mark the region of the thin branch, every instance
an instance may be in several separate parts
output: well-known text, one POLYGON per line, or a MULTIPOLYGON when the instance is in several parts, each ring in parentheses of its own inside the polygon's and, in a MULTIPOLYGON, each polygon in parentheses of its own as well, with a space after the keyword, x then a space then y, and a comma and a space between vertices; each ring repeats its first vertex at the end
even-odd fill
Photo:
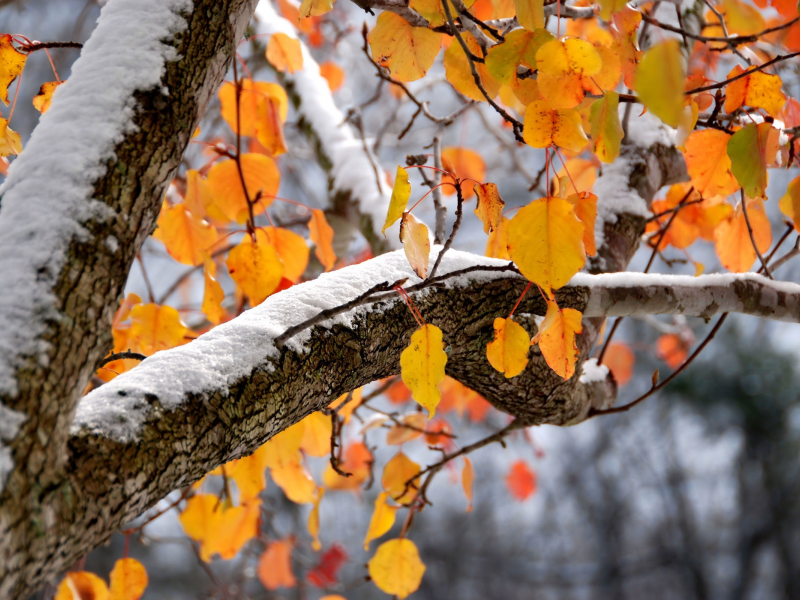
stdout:
POLYGON ((751 242, 765 273, 770 279, 774 279, 766 260, 765 260, 758 247, 755 239, 754 234, 748 214, 747 207, 747 202, 744 191, 742 188, 741 193, 741 204, 751 242))
POLYGON ((141 361, 145 360, 147 357, 146 355, 128 350, 128 351, 113 353, 103 358, 96 368, 100 368, 114 361, 124 359, 129 359, 141 361))
POLYGON ((432 269, 428 277, 434 277, 443 258, 446 252, 449 250, 460 227, 463 215, 463 205, 464 201, 461 188, 461 182, 459 179, 456 186, 457 202, 457 206, 455 214, 456 218, 450 235, 441 251, 439 253, 432 269))

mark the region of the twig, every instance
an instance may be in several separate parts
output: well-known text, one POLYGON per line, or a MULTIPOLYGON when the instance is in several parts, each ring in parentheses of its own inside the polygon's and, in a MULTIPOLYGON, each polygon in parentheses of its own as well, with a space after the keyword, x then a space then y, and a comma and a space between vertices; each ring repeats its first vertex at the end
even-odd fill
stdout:
POLYGON ((20 49, 29 54, 36 51, 44 49, 65 48, 71 48, 82 49, 83 44, 75 42, 32 42, 34 43, 21 45, 20 49))
POLYGON ((741 204, 751 242, 753 247, 766 274, 770 279, 774 279, 768 265, 760 251, 755 240, 753 230, 749 218, 747 210, 747 202, 744 191, 742 188, 741 193, 741 204))
POLYGON ((686 91, 685 95, 690 95, 705 91, 707 91, 721 88, 733 82, 750 75, 754 72, 763 70, 777 63, 800 55, 800 51, 785 55, 779 55, 772 59, 760 65, 745 71, 742 73, 716 84, 696 88, 686 91))
POLYGON ((129 359, 141 361, 145 360, 147 357, 146 355, 129 350, 124 352, 113 353, 103 358, 98 365, 97 369, 105 366, 105 365, 117 360, 125 359, 129 359))
POLYGON ((428 277, 434 277, 443 258, 446 252, 449 250, 460 227, 463 215, 463 205, 464 201, 461 188, 461 182, 459 179, 456 186, 457 200, 457 206, 455 214, 456 218, 450 235, 438 255, 433 267, 428 277))

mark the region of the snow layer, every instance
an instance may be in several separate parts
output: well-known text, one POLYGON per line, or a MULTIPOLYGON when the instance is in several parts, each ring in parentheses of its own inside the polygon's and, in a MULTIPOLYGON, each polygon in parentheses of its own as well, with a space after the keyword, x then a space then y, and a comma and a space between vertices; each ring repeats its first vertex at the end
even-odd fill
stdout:
MULTIPOLYGON (((40 364, 46 364, 48 347, 41 340, 47 321, 61 319, 52 290, 65 263, 69 242, 74 239, 88 239, 89 233, 84 224, 90 221, 103 222, 113 219, 115 214, 107 205, 92 199, 93 183, 104 174, 106 161, 113 156, 114 147, 133 128, 134 92, 159 86, 166 62, 178 59, 174 49, 164 43, 187 26, 180 14, 188 14, 192 8, 191 0, 111 0, 102 10, 96 29, 84 47, 68 81, 56 90, 52 106, 41 119, 22 155, 13 162, 0 192, 0 272, 3 278, 0 291, 0 395, 14 396, 18 392, 15 371, 29 356, 38 357, 40 364)), ((2 444, 13 439, 24 417, 0 403, 0 491, 13 464, 9 449, 2 444)))
MULTIPOLYGON (((333 190, 349 191, 358 204, 361 213, 370 216, 376 233, 381 230, 387 213, 391 192, 387 183, 376 180, 373 164, 379 164, 375 156, 367 154, 360 139, 355 136, 344 115, 336 105, 327 82, 320 74, 319 66, 301 40, 303 59, 303 69, 292 74, 285 74, 286 80, 292 83, 301 100, 299 112, 310 125, 320 141, 323 151, 332 163, 333 190)), ((283 33, 293 38, 298 37, 296 28, 287 20, 278 15, 269 0, 261 0, 256 10, 258 34, 283 33)), ((396 246, 395 235, 387 235, 387 239, 396 246)), ((383 170, 378 166, 378 171, 383 177, 383 170)))
POLYGON ((596 358, 590 358, 583 363, 582 370, 579 380, 582 383, 587 384, 605 381, 609 372, 607 365, 598 365, 596 358))
MULTIPOLYGON (((225 389, 238 380, 249 375, 256 367, 263 367, 265 360, 279 355, 273 340, 289 328, 316 316, 323 310, 337 306, 352 300, 380 282, 408 278, 407 286, 420 282, 410 267, 403 251, 397 250, 380 256, 368 262, 323 274, 316 280, 297 285, 270 297, 266 301, 233 320, 218 326, 187 345, 158 353, 144 361, 140 365, 87 395, 79 404, 72 431, 85 427, 123 442, 134 441, 150 410, 145 395, 153 394, 168 411, 181 404, 188 394, 202 394, 225 389)), ((480 257, 470 253, 449 250, 438 269, 442 274, 477 265, 506 265, 507 261, 480 257)), ((367 304, 322 323, 328 328, 338 323, 350 325, 356 317, 372 310, 367 304)), ((463 286, 482 279, 503 276, 493 272, 483 274, 479 272, 448 280, 450 286, 463 286)), ((311 330, 306 330, 287 341, 287 347, 302 352, 311 330)), ((431 268, 442 246, 436 246, 431 253, 430 263, 431 268)))

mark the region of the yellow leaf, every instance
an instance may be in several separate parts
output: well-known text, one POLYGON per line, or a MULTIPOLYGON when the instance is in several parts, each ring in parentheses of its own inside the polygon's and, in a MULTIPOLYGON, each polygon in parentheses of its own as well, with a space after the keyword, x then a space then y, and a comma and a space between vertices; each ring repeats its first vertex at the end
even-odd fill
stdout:
POLYGON ((60 583, 56 591, 55 600, 109 600, 109 590, 104 580, 92 573, 84 571, 68 573, 60 583))
POLYGON ((499 227, 502 219, 502 212, 505 204, 501 197, 495 183, 488 183, 486 184, 475 184, 473 189, 477 196, 477 204, 474 212, 484 224, 484 232, 488 234, 499 227))
POLYGON ((256 239, 254 243, 250 235, 245 235, 241 243, 231 250, 226 260, 231 277, 249 298, 252 306, 257 306, 273 293, 280 283, 283 273, 284 267, 274 247, 269 243, 266 232, 258 228, 255 232, 256 239))
POLYGON ((600 0, 600 7, 599 17, 606 21, 610 21, 612 15, 623 9, 626 5, 626 0, 600 0))
POLYGON ((528 352, 531 342, 530 337, 522 326, 510 319, 494 318, 494 340, 487 345, 487 357, 491 365, 498 371, 505 374, 505 378, 511 378, 521 374, 528 362, 528 352))
POLYGON ((178 346, 184 342, 184 337, 188 330, 186 326, 182 323, 178 311, 170 306, 160 306, 153 303, 143 305, 135 305, 131 310, 131 330, 129 343, 143 354, 148 356, 156 352, 178 346))
POLYGON ((364 550, 368 551, 370 542, 381 537, 389 531, 394 525, 397 511, 399 507, 389 505, 387 501, 389 496, 389 492, 381 492, 375 500, 374 510, 364 542, 364 550))
POLYGON ((537 148, 544 148, 555 145, 576 153, 581 151, 589 140, 584 133, 580 114, 574 109, 555 109, 545 100, 530 102, 527 106, 524 117, 523 137, 526 143, 537 148))
POLYGON ((222 521, 222 503, 215 494, 200 494, 189 498, 183 511, 180 515, 179 519, 187 535, 201 545, 200 552, 202 560, 208 563, 216 550, 207 543, 217 535, 222 521))
POLYGON ((321 15, 329 12, 332 8, 335 0, 303 0, 300 6, 300 16, 304 18, 321 15))
POLYGON ((309 514, 308 523, 308 531, 312 538, 312 547, 314 551, 319 551, 322 546, 319 537, 320 526, 319 509, 320 503, 324 495, 324 488, 319 487, 314 501, 312 509, 309 514))
POLYGON ((518 211, 510 222, 508 236, 508 244, 509 254, 524 276, 541 287, 549 296, 552 290, 562 287, 583 267, 585 260, 583 237, 584 226, 576 216, 573 206, 569 201, 560 198, 548 197, 536 200, 518 211))
POLYGON ((303 434, 300 447, 307 455, 319 457, 326 456, 331 452, 331 440, 332 426, 331 417, 320 411, 316 411, 302 420, 304 425, 303 434))
POLYGON ((280 173, 274 161, 269 157, 262 154, 249 153, 241 155, 240 160, 242 174, 241 176, 235 160, 225 160, 214 165, 208 172, 207 179, 213 198, 214 205, 230 220, 245 224, 249 217, 248 198, 253 204, 253 212, 254 216, 263 212, 272 202, 280 184, 280 173), (242 186, 242 175, 246 186, 247 195, 242 186))
POLYGON ((800 232, 800 177, 797 177, 789 183, 786 194, 780 199, 779 208, 784 215, 792 220, 796 231, 800 232))
POLYGON ((308 225, 310 238, 315 244, 315 255, 320 262, 325 268, 326 272, 331 270, 335 265, 337 258, 333 248, 334 230, 327 222, 324 211, 320 209, 313 209, 311 219, 308 225))
POLYGON ((599 72, 603 64, 600 56, 592 44, 584 40, 570 37, 564 41, 552 40, 541 46, 537 52, 536 57, 538 71, 537 82, 539 91, 552 107, 558 109, 573 108, 583 100, 586 92, 582 80, 599 72))
POLYGON ((213 195, 210 187, 206 179, 201 177, 198 171, 191 169, 186 171, 186 190, 183 203, 184 207, 195 216, 201 219, 207 216, 217 221, 224 222, 228 220, 227 216, 214 203, 213 195))
POLYGON ((222 305, 225 295, 219 282, 215 279, 216 265, 212 260, 206 260, 204 270, 204 292, 203 301, 201 309, 211 323, 218 324, 224 319, 226 312, 222 305))
POLYGON ((310 251, 304 238, 288 229, 280 228, 266 227, 264 230, 270 243, 274 246, 279 257, 284 266, 283 277, 295 283, 300 279, 307 267, 310 251))
POLYGON ((404 213, 401 223, 400 230, 400 239, 404 246, 405 254, 409 263, 417 276, 424 280, 427 275, 429 262, 430 244, 428 229, 425 224, 418 220, 410 213, 404 213))
POLYGON ((421 470, 419 465, 410 459, 401 451, 385 465, 382 476, 381 481, 384 488, 394 500, 401 504, 405 504, 411 502, 416 495, 419 484, 419 479, 417 476, 421 470))
POLYGON ((545 26, 544 8, 544 4, 543 0, 514 0, 514 5, 516 9, 517 19, 521 26, 530 31, 534 31, 545 26))
POLYGON ((148 584, 148 576, 145 567, 138 561, 132 558, 125 558, 117 560, 110 574, 110 600, 138 600, 143 594, 148 584))
POLYGON ((401 376, 403 381, 411 391, 412 396, 417 403, 428 409, 430 417, 434 416, 436 408, 441 398, 439 386, 445 375, 445 367, 447 356, 443 349, 442 332, 437 326, 426 324, 418 329, 411 337, 409 345, 401 354, 401 376))
POLYGON ((559 309, 555 301, 547 300, 548 309, 544 319, 534 340, 538 342, 541 351, 548 365, 560 376, 566 380, 573 376, 575 371, 575 365, 579 352, 575 341, 576 335, 582 331, 581 312, 571 308, 559 309))
POLYGON ((293 73, 303 68, 303 58, 300 41, 290 37, 283 33, 275 33, 270 38, 267 46, 266 57, 272 66, 279 71, 293 73))
POLYGON ((161 230, 161 238, 164 243, 169 254, 180 263, 195 266, 200 265, 208 256, 208 250, 217 240, 217 230, 197 216, 187 210, 183 204, 176 204, 161 211, 158 221, 158 226, 161 230))
POLYGON ((259 107, 269 98, 276 100, 279 106, 279 113, 281 122, 285 122, 288 112, 288 98, 284 89, 277 83, 258 81, 244 79, 240 81, 238 127, 237 127, 236 84, 224 81, 218 93, 221 105, 221 115, 235 134, 239 130, 242 136, 253 137, 258 136, 259 114, 259 107))
MULTIPOLYGON (((472 100, 485 102, 486 98, 476 84, 472 74, 469 62, 460 43, 451 43, 444 55, 443 64, 445 69, 446 77, 456 90, 472 100)), ((501 84, 493 76, 484 64, 476 63, 475 67, 484 88, 490 98, 495 99, 501 84)), ((471 34, 464 32, 462 37, 473 55, 481 55, 480 46, 471 34)))
POLYGON ((602 162, 611 163, 619 156, 621 141, 625 135, 621 125, 618 112, 619 96, 616 92, 608 91, 603 98, 595 101, 592 106, 590 118, 594 152, 602 162))
POLYGON ((332 403, 330 404, 329 408, 334 409, 338 409, 337 413, 343 420, 344 424, 348 424, 353 413, 361 404, 363 390, 360 388, 353 391, 352 395, 348 394, 344 394, 332 403), (345 404, 342 403, 344 403, 350 395, 350 400, 345 404))
POLYGON ((56 88, 63 83, 66 83, 63 81, 57 81, 53 82, 48 82, 41 85, 38 94, 34 96, 32 102, 34 107, 43 115, 49 108, 51 104, 53 94, 56 88))
POLYGON ((589 192, 579 192, 581 193, 571 195, 566 198, 573 206, 577 217, 584 225, 583 237, 584 247, 587 254, 593 257, 596 253, 595 234, 595 224, 597 213, 597 196, 589 192))
POLYGON ((22 152, 22 147, 20 135, 12 130, 8 125, 8 121, 6 119, 0 118, 0 157, 3 157, 11 155, 18 155, 22 152))
POLYGON ((376 25, 370 33, 368 38, 373 58, 380 64, 388 69, 393 77, 404 82, 412 81, 422 78, 432 66, 441 47, 443 35, 425 28, 412 27, 402 16, 384 10, 378 17, 376 25))
POLYGON ((281 540, 270 542, 258 561, 257 573, 260 581, 269 591, 274 591, 280 588, 293 588, 297 582, 292 570, 291 557, 293 546, 292 537, 281 540))
POLYGON ((501 259, 510 260, 510 256, 508 252, 508 226, 511 220, 505 217, 501 217, 500 223, 497 229, 489 233, 485 253, 489 257, 501 259))
POLYGON ((420 559, 418 551, 414 543, 410 540, 403 538, 388 541, 381 545, 372 559, 368 562, 368 571, 373 581, 379 589, 390 595, 395 595, 402 600, 418 589, 426 568, 420 559))
POLYGON ((411 188, 407 171, 403 167, 398 166, 387 216, 382 231, 384 235, 387 228, 393 224, 403 216, 411 193, 411 188))
POLYGON ((19 52, 14 48, 10 34, 0 35, 0 98, 6 106, 9 104, 8 93, 8 87, 23 71, 26 59, 26 55, 19 52))
POLYGON ((216 534, 206 543, 211 546, 208 551, 213 555, 213 551, 217 553, 226 561, 236 556, 243 546, 257 535, 261 512, 261 500, 255 499, 240 506, 233 507, 223 511, 216 534))
POLYGON ((299 452, 305 432, 305 423, 300 422, 277 434, 263 445, 267 448, 266 461, 266 465, 271 468, 279 468, 289 464, 299 462, 301 459, 299 452))
MULTIPOLYGON (((770 116, 776 117, 786 102, 786 98, 782 91, 782 81, 779 76, 752 70, 756 67, 750 67, 750 74, 728 84, 725 90, 726 94, 724 106, 727 113, 732 113, 743 105, 765 109, 770 116)), ((746 71, 738 65, 728 74, 727 79, 740 75, 746 71)))
POLYGON ((540 47, 555 38, 552 33, 544 29, 537 29, 533 32, 522 29, 518 29, 506 34, 504 43, 496 44, 490 48, 485 60, 486 67, 498 82, 508 85, 513 85, 517 80, 517 66, 521 65, 536 70, 536 54, 540 47))
POLYGON ((314 502, 316 498, 317 486, 311 476, 300 462, 293 462, 280 467, 272 467, 270 470, 271 477, 275 482, 283 491, 289 500, 298 504, 310 503, 314 502))
POLYGON ((268 449, 262 444, 252 455, 231 461, 225 465, 225 474, 235 480, 239 491, 239 502, 243 504, 257 497, 266 487, 265 470, 267 466, 267 459, 268 449))
POLYGON ((473 503, 473 491, 474 473, 472 464, 469 458, 465 456, 464 459, 465 464, 462 470, 462 486, 468 501, 468 506, 467 511, 468 513, 472 511, 473 503))
POLYGON ((664 122, 672 127, 677 127, 680 123, 684 105, 684 88, 685 70, 679 40, 671 39, 655 45, 646 51, 640 62, 635 79, 635 89, 639 97, 647 109, 664 122))

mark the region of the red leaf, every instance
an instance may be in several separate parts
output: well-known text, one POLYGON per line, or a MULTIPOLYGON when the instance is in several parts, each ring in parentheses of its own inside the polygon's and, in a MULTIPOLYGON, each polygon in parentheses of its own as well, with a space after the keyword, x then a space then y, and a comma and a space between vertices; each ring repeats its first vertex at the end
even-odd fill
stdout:
POLYGON ((307 580, 316 587, 325 588, 338 583, 337 574, 339 569, 348 559, 348 555, 343 547, 339 543, 335 544, 323 554, 318 565, 311 570, 307 575, 307 580))
POLYGON ((506 478, 506 483, 511 494, 517 499, 521 501, 525 500, 534 494, 537 488, 537 482, 535 473, 530 469, 524 461, 518 459, 512 466, 506 478))

